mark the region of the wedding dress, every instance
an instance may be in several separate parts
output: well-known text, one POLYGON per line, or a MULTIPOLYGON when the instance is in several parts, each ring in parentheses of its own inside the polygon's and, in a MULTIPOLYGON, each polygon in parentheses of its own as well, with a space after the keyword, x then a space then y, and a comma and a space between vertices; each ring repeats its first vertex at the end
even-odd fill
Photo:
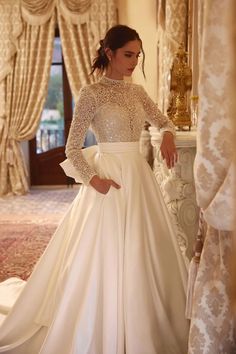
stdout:
POLYGON ((58 227, 47 248, 26 284, 22 281, 14 278, 0 284, 0 307, 2 323, 0 327, 0 353, 18 354, 187 354, 188 322, 184 317, 187 274, 187 267, 176 240, 176 235, 161 193, 151 169, 139 151, 138 141, 145 119, 165 131, 174 131, 173 125, 161 113, 141 86, 118 80, 113 80, 103 77, 99 82, 82 88, 77 102, 66 149, 67 159, 61 164, 66 173, 83 183, 78 194, 58 227), (88 184, 94 174, 111 179, 120 185, 120 189, 110 188, 109 192, 105 195, 99 193, 88 184), (99 145, 85 149, 81 149, 86 132, 90 124, 95 134, 99 145))

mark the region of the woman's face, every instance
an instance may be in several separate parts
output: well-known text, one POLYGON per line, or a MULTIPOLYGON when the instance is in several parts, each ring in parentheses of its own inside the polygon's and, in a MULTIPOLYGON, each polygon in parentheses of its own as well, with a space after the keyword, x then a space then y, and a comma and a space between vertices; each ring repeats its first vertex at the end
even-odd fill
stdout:
POLYGON ((140 55, 141 49, 141 44, 139 40, 128 41, 122 48, 119 48, 113 52, 109 49, 106 50, 106 53, 109 60, 109 64, 107 70, 106 75, 114 79, 123 79, 124 76, 131 76, 138 62, 138 59, 140 55))

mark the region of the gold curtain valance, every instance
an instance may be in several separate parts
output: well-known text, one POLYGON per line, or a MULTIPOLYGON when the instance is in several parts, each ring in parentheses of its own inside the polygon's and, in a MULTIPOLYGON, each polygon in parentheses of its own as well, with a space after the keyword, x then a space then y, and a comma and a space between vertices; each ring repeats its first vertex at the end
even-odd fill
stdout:
POLYGON ((41 25, 48 21, 51 17, 55 9, 55 8, 59 8, 65 19, 70 22, 74 24, 79 24, 87 22, 89 15, 89 11, 92 4, 92 0, 21 0, 21 6, 22 16, 26 22, 32 25, 41 25))
POLYGON ((68 20, 73 24, 78 25, 76 24, 81 24, 87 22, 89 18, 89 11, 91 7, 92 3, 92 0, 58 0, 58 7, 62 10, 61 12, 63 16, 66 20, 68 20))
POLYGON ((47 22, 51 17, 55 7, 56 1, 54 0, 21 0, 21 10, 23 19, 29 24, 34 25, 41 25, 47 22))

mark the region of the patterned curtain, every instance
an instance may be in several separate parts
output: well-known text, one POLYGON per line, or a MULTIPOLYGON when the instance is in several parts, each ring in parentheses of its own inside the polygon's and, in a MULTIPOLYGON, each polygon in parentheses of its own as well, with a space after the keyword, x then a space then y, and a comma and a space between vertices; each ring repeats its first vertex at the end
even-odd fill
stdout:
POLYGON ((34 25, 42 25, 46 23, 51 17, 54 11, 56 3, 56 0, 21 0, 21 10, 23 19, 29 24, 34 25))
POLYGON ((76 99, 81 86, 95 81, 95 75, 89 75, 91 70, 92 60, 95 55, 96 48, 100 39, 104 36, 106 32, 109 28, 117 23, 117 18, 115 1, 111 0, 98 0, 92 3, 88 16, 78 16, 75 18, 66 16, 65 6, 58 6, 58 21, 64 58, 68 77, 74 98, 76 99))
MULTIPOLYGON (((233 8, 231 13, 232 15, 232 26, 233 30, 232 43, 232 54, 233 72, 232 79, 231 92, 231 96, 233 104, 232 113, 232 117, 236 117, 236 102, 235 98, 236 86, 236 68, 235 64, 236 60, 236 21, 235 17, 236 11, 236 2, 234 2, 232 6, 233 8)), ((234 241, 233 254, 231 258, 232 268, 231 275, 232 289, 231 294, 232 292, 232 299, 234 310, 235 315, 236 313, 236 256, 235 258, 236 250, 236 214, 235 212, 234 233, 234 241)), ((235 174, 236 172, 236 119, 234 119, 234 160, 235 174)), ((235 191, 235 209, 233 210, 236 210, 236 188, 235 191)))
POLYGON ((28 191, 28 178, 21 151, 20 145, 20 141, 31 139, 35 134, 37 130, 46 95, 52 55, 53 43, 55 24, 55 13, 48 22, 40 26, 35 26, 25 23, 23 25, 23 31, 17 43, 17 54, 14 59, 14 64, 10 72, 5 79, 6 97, 5 101, 6 105, 6 117, 2 129, 0 147, 1 156, 0 165, 0 196, 8 193, 19 194, 23 194, 28 191))
POLYGON ((6 101, 6 97, 5 93, 6 85, 5 79, 7 75, 11 72, 13 65, 15 55, 17 51, 17 41, 23 29, 22 22, 20 15, 20 6, 19 2, 15 1, 9 1, 8 3, 4 2, 0 2, 0 142, 2 139, 2 130, 5 123, 6 115, 6 109, 5 105, 6 101))
POLYGON ((231 84, 232 76, 232 29, 229 15, 233 13, 232 9, 234 0, 207 0, 209 1, 199 0, 199 9, 204 18, 200 25, 201 43, 200 47, 199 108, 199 119, 197 137, 197 153, 195 161, 195 179, 198 205, 203 209, 203 213, 207 226, 207 230, 195 285, 192 317, 191 322, 189 342, 189 354, 199 354, 232 353, 236 352, 235 323, 235 318, 230 305, 229 283, 230 277, 229 262, 232 250, 233 242, 232 232, 234 225, 234 213, 235 166, 233 164, 233 147, 235 140, 233 124, 235 117, 232 113, 232 99, 235 92, 231 84))
POLYGON ((169 76, 170 70, 174 56, 180 44, 183 43, 185 46, 187 37, 186 35, 187 27, 187 12, 188 8, 187 6, 188 0, 159 0, 157 8, 158 10, 157 18, 158 32, 158 38, 159 58, 158 62, 159 68, 159 72, 158 76, 159 80, 158 85, 158 98, 159 106, 165 114, 168 107, 169 92, 170 94, 169 85, 169 76))
POLYGON ((94 76, 87 75, 91 69, 91 60, 94 55, 96 46, 100 38, 104 35, 108 28, 116 23, 116 11, 115 0, 0 0, 0 196, 10 193, 17 194, 23 194, 28 191, 28 178, 20 147, 20 142, 34 137, 38 127, 41 114, 46 97, 52 53, 56 17, 58 19, 62 40, 63 53, 70 83, 75 99, 81 86, 94 81, 94 76))

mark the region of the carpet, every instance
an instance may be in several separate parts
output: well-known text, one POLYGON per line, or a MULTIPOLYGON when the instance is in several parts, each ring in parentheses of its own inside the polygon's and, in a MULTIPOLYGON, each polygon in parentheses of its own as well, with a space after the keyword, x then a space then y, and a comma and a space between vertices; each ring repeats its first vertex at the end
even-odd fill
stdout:
POLYGON ((24 280, 27 280, 31 273, 37 261, 42 254, 56 229, 57 225, 55 224, 47 224, 17 223, 16 224, 0 223, 0 282, 10 277, 15 276, 19 277, 24 280))

